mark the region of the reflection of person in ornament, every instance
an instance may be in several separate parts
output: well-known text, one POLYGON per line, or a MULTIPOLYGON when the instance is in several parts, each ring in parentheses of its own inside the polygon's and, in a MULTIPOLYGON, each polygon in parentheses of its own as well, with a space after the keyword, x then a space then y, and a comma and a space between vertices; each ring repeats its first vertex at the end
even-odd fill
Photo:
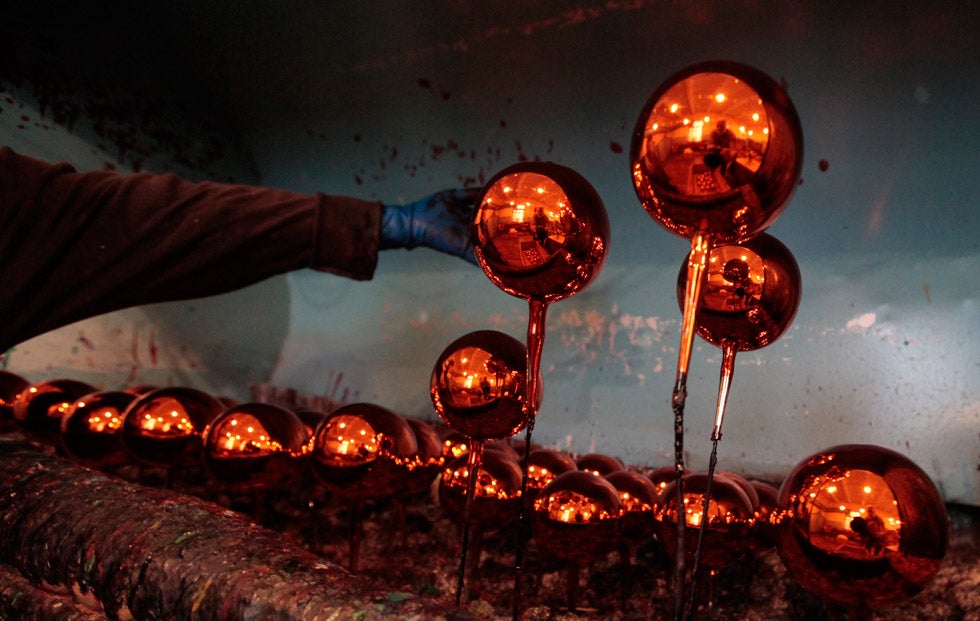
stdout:
POLYGON ((53 165, 0 147, 0 274, 4 290, 0 302, 0 353, 37 334, 98 314, 142 304, 207 296, 234 290, 284 272, 308 268, 359 280, 373 277, 379 250, 425 246, 475 262, 468 228, 479 189, 446 190, 406 205, 389 205, 348 197, 298 193, 272 188, 184 180, 176 176, 145 173, 120 175, 105 171, 79 173, 67 164, 53 165))

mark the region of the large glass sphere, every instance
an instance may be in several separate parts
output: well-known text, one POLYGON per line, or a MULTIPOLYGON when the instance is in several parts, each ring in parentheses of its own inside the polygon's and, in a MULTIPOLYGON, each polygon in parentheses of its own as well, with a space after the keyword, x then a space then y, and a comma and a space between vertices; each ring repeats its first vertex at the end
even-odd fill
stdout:
MULTIPOLYGON (((486 530, 497 530, 515 521, 519 515, 521 499, 522 473, 520 466, 513 454, 495 448, 487 447, 483 454, 475 483, 473 500, 470 510, 470 525, 486 530)), ((454 522, 463 523, 466 515, 466 496, 470 473, 467 454, 448 463, 439 480, 438 496, 441 507, 454 522)))
POLYGON ((528 502, 532 502, 538 493, 554 480, 558 476, 565 472, 577 470, 578 468, 574 460, 567 454, 553 449, 542 447, 531 451, 526 461, 528 502))
POLYGON ((526 162, 511 166, 501 171, 488 182, 477 205, 472 234, 475 253, 479 263, 492 282, 509 294, 531 300, 551 302, 571 296, 586 286, 600 271, 608 249, 609 223, 604 205, 592 186, 578 173, 566 167, 546 162, 526 162))
POLYGON ((102 391, 85 395, 73 402, 61 419, 60 436, 60 444, 64 451, 75 461, 85 466, 97 469, 106 469, 123 465, 129 461, 123 446, 120 435, 124 414, 133 401, 137 398, 135 394, 124 391, 102 391))
POLYGON ((297 480, 307 465, 311 436, 308 428, 296 414, 280 406, 260 403, 243 403, 225 410, 206 427, 203 433, 203 461, 209 472, 227 485, 252 489, 269 489, 297 480))
MULTIPOLYGON (((707 513, 704 510, 704 497, 709 484, 706 473, 688 473, 683 476, 683 510, 685 529, 685 541, 697 541, 703 522, 705 527, 700 562, 709 569, 722 569, 730 565, 747 551, 751 542, 750 537, 754 523, 754 510, 752 502, 741 486, 734 481, 722 476, 712 477, 707 513)), ((659 534, 666 552, 672 557, 676 557, 678 540, 677 535, 678 519, 676 481, 668 486, 661 495, 660 520, 659 534)), ((685 545, 686 563, 693 562, 696 546, 685 545)))
POLYGON ((469 333, 455 340, 443 351, 433 368, 430 383, 430 395, 437 414, 454 431, 477 440, 498 439, 512 436, 525 426, 528 417, 524 409, 527 357, 525 346, 514 338, 496 331, 482 330, 469 333))
POLYGON ((620 536, 632 545, 640 545, 653 538, 657 525, 656 512, 659 506, 659 492, 653 482, 646 476, 633 470, 623 469, 606 474, 604 478, 612 484, 619 493, 623 508, 620 536))
POLYGON ((937 489, 925 472, 905 456, 884 447, 854 444, 837 446, 808 457, 797 465, 781 486, 778 499, 779 513, 778 549, 780 557, 794 579, 804 588, 824 600, 852 609, 874 609, 894 604, 915 595, 934 577, 943 562, 948 543, 948 518, 945 505, 937 489))
POLYGON ((383 407, 368 403, 357 403, 344 406, 332 412, 321 422, 314 435, 312 461, 315 474, 331 492, 350 499, 371 499, 392 496, 401 489, 409 466, 415 458, 418 448, 415 433, 405 418, 383 407))
POLYGON ((552 554, 563 559, 581 563, 588 563, 616 548, 619 540, 620 522, 623 512, 623 507, 619 492, 608 480, 589 472, 576 470, 561 474, 537 494, 533 504, 533 530, 535 540, 552 554))
MULTIPOLYGON (((696 328, 698 335, 720 348, 726 343, 734 347, 736 351, 750 351, 769 345, 781 336, 793 321, 798 310, 802 292, 801 277, 797 262, 787 247, 769 234, 762 234, 741 243, 715 246, 709 252, 705 279, 701 288, 696 328)), ((683 308, 688 271, 686 258, 679 271, 677 282, 677 296, 679 305, 683 308)))
POLYGON ((12 405, 12 412, 22 430, 33 439, 55 446, 59 441, 62 418, 69 408, 78 398, 97 391, 95 387, 84 382, 68 379, 53 379, 32 384, 22 389, 16 396, 12 405))
POLYGON ((744 240, 766 229, 786 207, 797 185, 803 158, 802 129, 795 109, 783 88, 764 73, 752 67, 733 62, 717 61, 692 65, 672 75, 650 97, 639 118, 633 134, 630 155, 634 187, 644 209, 666 229, 688 239, 699 233, 725 243, 744 240))
POLYGON ((128 453, 139 462, 153 466, 169 468, 201 465, 202 434, 204 430, 224 409, 223 404, 212 396, 198 389, 177 386, 161 388, 145 393, 130 404, 124 415, 121 431, 122 442, 128 453))

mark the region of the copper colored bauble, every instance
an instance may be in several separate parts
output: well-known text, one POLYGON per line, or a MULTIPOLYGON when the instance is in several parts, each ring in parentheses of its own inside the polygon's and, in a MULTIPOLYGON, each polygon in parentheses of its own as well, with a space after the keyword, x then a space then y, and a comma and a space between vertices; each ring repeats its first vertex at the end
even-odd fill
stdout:
POLYGON ((124 414, 121 435, 123 446, 132 457, 143 464, 168 468, 195 466, 201 465, 202 434, 205 428, 224 410, 224 406, 215 398, 200 390, 188 387, 166 387, 147 392, 132 402, 124 414))
POLYGON ((574 460, 567 454, 553 449, 545 448, 540 448, 531 451, 526 462, 528 500, 533 501, 539 491, 544 488, 559 475, 565 472, 577 470, 577 466, 574 460))
MULTIPOLYGON (((522 471, 512 454, 487 446, 483 453, 469 510, 469 525, 484 530, 496 530, 515 521, 519 515, 521 499, 522 471)), ((468 454, 447 463, 440 478, 438 493, 440 504, 449 517, 458 523, 463 523, 466 517, 467 487, 470 474, 470 468, 468 454)))
POLYGON ((355 403, 337 409, 321 422, 314 435, 312 458, 314 473, 332 493, 351 499, 371 499, 392 496, 401 489, 408 466, 415 457, 418 448, 415 434, 405 418, 383 407, 368 403, 355 403))
POLYGON ((71 405, 61 419, 60 436, 60 447, 75 461, 90 468, 105 469, 120 466, 129 461, 120 437, 124 414, 133 401, 137 398, 135 394, 124 391, 101 391, 82 396, 71 405))
POLYGON ((600 272, 608 249, 609 223, 604 205, 592 186, 578 173, 566 167, 548 162, 522 162, 502 170, 487 183, 479 200, 472 231, 473 244, 478 262, 492 282, 507 293, 530 300, 553 302, 571 296, 586 286, 600 272))
MULTIPOLYGON (((700 563, 712 571, 722 569, 730 565, 748 550, 754 519, 753 504, 740 485, 722 476, 714 477, 711 483, 708 510, 704 513, 704 500, 708 482, 707 473, 686 473, 682 479, 686 540, 697 541, 699 530, 705 521, 700 563)), ((666 553, 676 558, 677 546, 677 528, 678 518, 675 483, 670 484, 661 496, 660 533, 666 553)), ((696 548, 685 546, 686 562, 692 561, 696 548)))
POLYGON ((803 157, 802 130, 795 108, 784 90, 767 75, 755 68, 732 62, 719 61, 696 64, 679 71, 665 81, 648 100, 635 126, 630 153, 634 188, 645 210, 666 229, 687 239, 703 234, 721 244, 748 239, 767 228, 786 207, 798 183, 803 157))
POLYGON ((649 478, 633 470, 623 469, 605 474, 604 478, 614 486, 619 493, 623 508, 620 536, 631 545, 640 545, 649 540, 654 536, 657 524, 656 512, 658 507, 659 493, 656 487, 649 478))
POLYGON ((647 478, 649 478, 656 488, 661 498, 668 485, 676 480, 677 474, 674 466, 663 466, 654 469, 647 473, 647 478))
POLYGON ((901 602, 921 591, 939 570, 947 549, 948 519, 943 499, 925 472, 908 458, 892 450, 876 446, 854 444, 833 447, 805 459, 796 466, 781 486, 778 499, 780 518, 778 549, 780 557, 794 579, 805 589, 824 600, 854 610, 871 610, 901 602))
POLYGON ((306 468, 310 449, 310 431, 294 412, 279 406, 261 403, 242 403, 226 409, 206 427, 203 433, 203 459, 208 471, 226 485, 256 490, 275 488, 297 480, 306 468))
POLYGON ((56 446, 60 436, 61 420, 68 409, 78 398, 97 391, 95 387, 84 382, 68 379, 55 379, 35 383, 21 390, 15 398, 12 407, 13 415, 26 434, 37 440, 56 446))
POLYGON ((618 458, 608 455, 597 453, 588 453, 575 459, 576 466, 580 470, 589 472, 598 476, 603 476, 616 471, 625 469, 624 463, 618 458))
POLYGON ((452 429, 472 439, 481 440, 509 438, 525 426, 527 420, 525 407, 527 353, 523 344, 512 337, 493 330, 482 330, 469 333, 453 341, 442 353, 435 364, 430 378, 430 395, 437 414, 452 429))
MULTIPOLYGON (((802 291, 800 270, 793 254, 772 235, 762 234, 741 243, 716 246, 710 250, 706 267, 706 276, 701 288, 696 328, 698 335, 718 347, 731 346, 736 351, 751 351, 768 345, 780 337, 792 322, 798 310, 802 291)), ((677 301, 683 310, 688 272, 688 260, 684 260, 677 278, 677 301)))
POLYGON ((577 563, 588 563, 617 548, 623 506, 619 493, 613 485, 605 479, 585 471, 576 470, 561 474, 539 492, 533 504, 533 535, 535 540, 552 554, 560 558, 577 563))

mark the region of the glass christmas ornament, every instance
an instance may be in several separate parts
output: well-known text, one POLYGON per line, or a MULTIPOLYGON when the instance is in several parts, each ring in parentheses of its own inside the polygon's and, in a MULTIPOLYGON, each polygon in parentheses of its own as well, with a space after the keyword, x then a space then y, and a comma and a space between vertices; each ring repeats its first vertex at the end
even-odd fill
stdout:
POLYGON ((405 418, 383 407, 368 403, 357 403, 341 407, 330 414, 321 422, 314 435, 312 462, 314 472, 329 490, 342 497, 360 499, 372 499, 390 496, 398 491, 404 478, 407 466, 415 457, 418 447, 415 434, 405 418))
POLYGON ((832 447, 804 459, 794 468, 779 490, 778 553, 796 583, 827 602, 849 609, 858 618, 870 617, 870 611, 899 603, 917 594, 929 583, 941 567, 948 546, 948 517, 942 497, 926 473, 908 458, 892 450, 874 445, 852 444, 832 447))
POLYGON ((478 442, 469 453, 448 462, 439 480, 438 493, 440 504, 449 517, 461 525, 463 534, 455 595, 455 604, 458 609, 465 597, 466 573, 476 576, 485 532, 502 528, 518 519, 522 496, 522 469, 511 452, 485 447, 484 443, 478 442))
POLYGON ((22 389, 15 397, 12 406, 12 413, 20 428, 32 439, 54 446, 58 446, 61 430, 61 419, 75 401, 85 395, 96 392, 96 388, 88 383, 69 379, 53 379, 32 384, 22 389))
POLYGON ((131 403, 124 413, 122 426, 120 431, 123 446, 134 459, 143 464, 166 468, 172 476, 175 468, 202 466, 202 435, 205 428, 224 410, 224 406, 215 398, 201 390, 188 387, 164 387, 144 393, 131 403))
POLYGON ((624 463, 618 458, 608 455, 597 453, 590 453, 577 457, 575 460, 576 465, 579 470, 590 472, 598 476, 604 476, 613 472, 626 469, 624 463))
POLYGON ((646 542, 654 536, 657 524, 656 511, 658 507, 659 492, 651 480, 635 470, 621 469, 604 475, 605 480, 612 484, 619 493, 623 509, 620 536, 629 546, 637 546, 646 542))
POLYGON ((755 68, 735 62, 713 61, 688 66, 668 78, 648 99, 633 132, 630 155, 634 188, 644 209, 668 231, 689 239, 708 234, 717 244, 744 241, 768 227, 786 207, 798 183, 803 157, 802 129, 796 110, 784 89, 769 76, 755 68))
POLYGON ((413 460, 407 465, 408 473, 406 479, 405 486, 400 495, 409 496, 426 492, 430 487, 443 468, 445 461, 442 450, 444 444, 433 426, 428 422, 411 418, 406 418, 416 438, 417 450, 413 460))
POLYGON ((307 467, 310 448, 310 431, 295 413, 279 406, 261 403, 242 403, 229 408, 217 416, 203 431, 203 463, 213 476, 227 486, 251 490, 266 490, 280 488, 298 480, 307 467))
MULTIPOLYGON (((707 473, 686 473, 683 478, 683 520, 679 520, 676 496, 673 489, 677 482, 672 482, 662 495, 659 519, 662 525, 659 535, 664 544, 665 551, 673 558, 678 552, 676 530, 675 526, 679 521, 686 530, 688 535, 697 535, 704 523, 703 544, 700 557, 701 564, 712 570, 726 568, 748 550, 749 538, 754 522, 754 513, 751 500, 737 483, 724 477, 716 477, 713 481, 707 511, 704 510, 705 491, 709 485, 707 473)), ((693 550, 685 548, 684 553, 689 555, 688 561, 693 560, 693 550)))
POLYGON ((557 557, 566 561, 566 598, 569 609, 574 612, 577 608, 579 575, 583 566, 616 549, 619 539, 623 507, 620 495, 616 488, 604 478, 582 470, 575 470, 561 474, 539 492, 533 503, 532 519, 534 538, 542 548, 557 557))
POLYGON ((66 454, 78 463, 90 468, 102 470, 110 470, 130 462, 122 443, 120 434, 126 410, 137 397, 132 393, 124 391, 101 391, 85 395, 73 402, 61 419, 60 434, 60 445, 66 454))
POLYGON ((525 465, 527 473, 527 502, 532 502, 539 492, 562 473, 579 469, 574 460, 567 454, 556 450, 545 448, 540 448, 531 451, 525 465))
POLYGON ((452 429, 474 440, 509 438, 526 425, 524 406, 527 357, 525 346, 519 341, 505 334, 490 330, 482 330, 467 334, 453 341, 441 354, 434 366, 430 382, 430 395, 437 414, 452 429))
POLYGON ((493 283, 511 295, 541 302, 553 302, 573 295, 589 284, 602 267, 608 246, 609 224, 604 205, 592 186, 578 173, 566 167, 546 162, 523 162, 502 170, 487 183, 479 200, 473 228, 474 248, 478 262, 493 283))

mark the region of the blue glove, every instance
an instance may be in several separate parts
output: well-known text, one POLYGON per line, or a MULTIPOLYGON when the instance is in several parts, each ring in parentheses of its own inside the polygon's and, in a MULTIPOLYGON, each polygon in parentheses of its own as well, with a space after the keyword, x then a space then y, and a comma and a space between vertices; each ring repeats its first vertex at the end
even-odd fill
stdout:
POLYGON ((475 202, 482 190, 476 188, 445 190, 404 205, 384 205, 382 209, 381 249, 401 248, 410 249, 420 246, 425 246, 449 254, 461 257, 476 265, 476 260, 470 236, 470 228, 476 207, 475 202))

